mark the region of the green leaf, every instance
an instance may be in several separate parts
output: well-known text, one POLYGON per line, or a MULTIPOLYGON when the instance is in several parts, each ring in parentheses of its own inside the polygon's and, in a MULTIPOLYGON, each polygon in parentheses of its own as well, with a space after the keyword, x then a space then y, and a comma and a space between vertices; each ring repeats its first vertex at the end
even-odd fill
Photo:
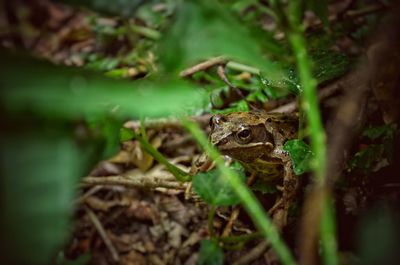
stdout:
POLYGON ((349 58, 345 55, 341 53, 332 51, 324 50, 324 47, 318 47, 321 51, 310 53, 313 61, 313 75, 317 80, 319 84, 339 77, 346 73, 350 68, 351 64, 349 58))
POLYGON ((203 104, 205 93, 200 92, 195 86, 185 81, 174 79, 144 80, 132 82, 112 79, 87 71, 64 67, 60 67, 30 59, 0 54, 0 59, 2 71, 0 71, 0 103, 5 110, 12 112, 29 112, 41 116, 52 118, 60 118, 74 120, 83 116, 98 115, 108 116, 111 112, 115 117, 123 118, 144 116, 149 117, 157 117, 186 112, 203 104), (24 73, 24 78, 20 78, 21 73, 24 73))
POLYGON ((82 175, 84 166, 82 151, 68 136, 62 135, 58 136, 41 132, 39 133, 17 133, 1 134, 0 167, 2 172, 1 199, 2 203, 0 225, 1 234, 0 243, 3 249, 2 254, 7 253, 10 264, 50 264, 57 251, 61 249, 70 233, 69 227, 69 220, 72 216, 73 205, 78 177, 82 175))
POLYGON ((219 246, 215 241, 207 240, 202 240, 201 243, 197 265, 222 265, 223 263, 223 259, 224 257, 222 249, 219 246))
POLYGON ((375 140, 379 138, 385 138, 390 139, 394 138, 394 136, 396 132, 397 126, 393 124, 389 124, 381 126, 373 127, 368 128, 363 131, 362 136, 366 137, 372 140, 375 140))
POLYGON ((122 120, 117 118, 110 115, 91 115, 85 118, 88 124, 92 131, 101 142, 103 146, 103 151, 102 156, 98 159, 103 159, 108 158, 112 155, 116 153, 119 147, 119 143, 120 143, 118 134, 123 124, 122 120))
POLYGON ((199 61, 211 58, 217 56, 225 56, 233 60, 257 67, 263 71, 268 71, 269 75, 273 79, 280 74, 279 67, 264 56, 260 44, 247 28, 242 25, 227 9, 222 7, 218 2, 212 1, 200 1, 190 0, 188 1, 182 1, 181 5, 177 7, 177 13, 174 22, 164 36, 161 42, 160 53, 160 60, 166 71, 175 73, 199 61))
POLYGON ((356 153, 353 158, 349 162, 349 168, 353 170, 354 169, 360 169, 365 173, 370 171, 377 163, 381 162, 382 166, 388 166, 382 162, 385 158, 390 161, 393 158, 389 155, 393 152, 392 151, 393 146, 386 146, 382 144, 378 144, 376 145, 372 144, 356 153))
POLYGON ((286 142, 284 146, 284 150, 288 152, 291 158, 293 166, 294 174, 299 175, 310 170, 311 169, 311 165, 310 164, 312 160, 313 158, 314 160, 314 155, 309 145, 307 145, 304 141, 297 139, 293 139, 295 140, 290 140, 286 142))
POLYGON ((274 99, 278 99, 286 96, 290 93, 297 95, 302 91, 299 82, 297 75, 293 67, 286 67, 281 78, 276 80, 272 79, 261 74, 259 76, 262 86, 263 91, 269 98, 274 99))
MULTIPOLYGON (((226 206, 238 204, 240 201, 228 182, 222 176, 218 170, 215 169, 205 173, 199 173, 193 177, 193 187, 195 192, 205 201, 210 204, 218 206, 226 206)), ((244 172, 240 172, 243 179, 245 178, 244 172)))
POLYGON ((123 128, 120 128, 120 142, 122 142, 130 140, 134 138, 135 136, 134 131, 133 133, 132 129, 129 129, 125 127, 121 127, 123 128))

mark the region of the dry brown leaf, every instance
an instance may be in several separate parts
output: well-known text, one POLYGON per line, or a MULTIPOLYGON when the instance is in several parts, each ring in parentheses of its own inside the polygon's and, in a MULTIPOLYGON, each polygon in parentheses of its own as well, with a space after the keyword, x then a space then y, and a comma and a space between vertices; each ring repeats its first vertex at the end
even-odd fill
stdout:
POLYGON ((108 160, 109 162, 121 164, 129 164, 129 163, 131 160, 131 155, 128 151, 124 150, 120 150, 117 154, 108 160))
POLYGON ((134 250, 131 250, 127 255, 121 256, 119 265, 145 265, 147 264, 146 260, 144 256, 138 252, 134 250))
MULTIPOLYGON (((139 155, 139 153, 142 155, 138 156, 132 156, 131 160, 133 164, 137 166, 142 172, 145 172, 153 165, 154 159, 152 156, 142 150, 139 144, 138 143, 138 147, 136 150, 139 155)), ((150 142, 152 146, 156 149, 157 149, 161 146, 162 142, 162 141, 161 137, 157 136, 156 135, 150 142)))
POLYGON ((168 232, 168 242, 171 246, 175 248, 179 248, 181 246, 182 242, 182 236, 185 234, 187 234, 187 231, 181 225, 176 222, 174 222, 172 221, 170 225, 172 225, 171 226, 168 232))
POLYGON ((133 201, 130 206, 126 209, 125 214, 128 218, 133 218, 142 221, 153 221, 154 219, 155 214, 151 206, 151 205, 144 201, 133 201))
POLYGON ((203 239, 197 231, 196 231, 192 233, 191 233, 187 239, 183 242, 182 247, 187 247, 192 246, 198 243, 203 239))

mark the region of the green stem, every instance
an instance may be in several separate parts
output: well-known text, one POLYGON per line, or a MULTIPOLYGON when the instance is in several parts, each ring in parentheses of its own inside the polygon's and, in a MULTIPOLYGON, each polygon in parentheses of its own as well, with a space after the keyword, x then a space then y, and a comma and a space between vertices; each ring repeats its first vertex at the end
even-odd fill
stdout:
POLYGON ((321 241, 323 242, 322 246, 323 250, 323 254, 324 264, 329 265, 334 265, 339 264, 337 253, 337 244, 335 236, 336 232, 336 227, 334 215, 334 208, 331 201, 328 198, 324 200, 325 204, 323 210, 320 231, 321 241))
POLYGON ((261 72, 260 71, 258 68, 256 68, 243 64, 232 61, 229 61, 226 65, 226 67, 231 69, 234 70, 239 71, 246 72, 257 75, 261 72))
MULTIPOLYGON (((303 91, 301 98, 301 110, 305 113, 310 135, 311 147, 315 155, 312 166, 316 183, 321 188, 325 186, 326 164, 326 146, 325 139, 326 139, 319 108, 316 87, 317 89, 317 81, 312 77, 311 65, 306 46, 306 42, 304 37, 301 17, 302 13, 301 4, 300 0, 288 2, 288 10, 287 19, 289 27, 287 29, 286 33, 294 55, 295 55, 299 76, 303 91)), ((320 225, 321 231, 321 242, 324 253, 324 258, 325 264, 334 265, 338 263, 336 245, 335 222, 331 207, 327 202, 328 198, 328 194, 325 195, 322 204, 322 217, 320 225)))
POLYGON ((214 219, 216 211, 216 206, 212 205, 211 206, 208 215, 208 227, 209 233, 211 238, 215 238, 216 237, 214 229, 214 219))
POLYGON ((161 33, 156 30, 146 27, 135 25, 130 25, 130 29, 134 32, 142 35, 143 36, 153 40, 157 40, 161 38, 161 33))
POLYGON ((187 182, 191 180, 191 176, 187 173, 182 170, 169 162, 163 155, 150 144, 145 136, 140 135, 134 132, 132 132, 134 138, 140 142, 142 148, 155 159, 166 167, 168 171, 172 173, 178 181, 185 182, 187 182))
POLYGON ((303 90, 301 101, 301 107, 304 113, 306 113, 306 118, 308 123, 311 140, 311 147, 315 155, 315 159, 312 165, 315 173, 316 181, 323 183, 326 169, 326 152, 325 135, 321 120, 316 90, 317 81, 312 77, 310 64, 307 52, 305 46, 305 41, 303 35, 298 32, 289 32, 288 36, 293 52, 295 55, 301 83, 303 90))
POLYGON ((183 120, 182 123, 186 128, 198 142, 209 156, 210 158, 214 160, 223 177, 227 179, 233 189, 239 197, 245 209, 249 214, 256 225, 264 237, 268 240, 282 262, 283 265, 294 265, 295 261, 287 246, 281 238, 278 231, 272 222, 270 218, 266 215, 264 210, 254 195, 242 181, 234 171, 225 166, 224 161, 218 151, 212 146, 211 146, 206 137, 197 124, 194 123, 187 120, 183 120))

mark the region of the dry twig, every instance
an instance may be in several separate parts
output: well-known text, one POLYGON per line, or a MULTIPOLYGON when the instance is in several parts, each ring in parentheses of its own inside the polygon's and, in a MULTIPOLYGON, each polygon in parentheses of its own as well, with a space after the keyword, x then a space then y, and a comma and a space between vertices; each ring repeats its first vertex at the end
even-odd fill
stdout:
POLYGON ((179 75, 181 77, 186 77, 191 75, 197 72, 205 70, 216 65, 223 64, 227 62, 226 58, 222 56, 218 56, 220 57, 215 57, 208 60, 200 63, 182 71, 179 75))
POLYGON ((104 242, 112 257, 115 262, 119 262, 120 258, 118 253, 108 236, 101 223, 93 211, 86 207, 85 206, 85 210, 89 217, 89 218, 94 226, 98 232, 103 241, 104 242))
POLYGON ((182 190, 186 189, 187 184, 183 183, 173 180, 167 180, 164 178, 152 177, 154 178, 149 178, 148 175, 143 175, 140 177, 130 178, 123 176, 111 176, 97 177, 89 176, 82 179, 83 186, 102 185, 116 185, 128 187, 132 187, 149 189, 162 188, 175 189, 182 190))

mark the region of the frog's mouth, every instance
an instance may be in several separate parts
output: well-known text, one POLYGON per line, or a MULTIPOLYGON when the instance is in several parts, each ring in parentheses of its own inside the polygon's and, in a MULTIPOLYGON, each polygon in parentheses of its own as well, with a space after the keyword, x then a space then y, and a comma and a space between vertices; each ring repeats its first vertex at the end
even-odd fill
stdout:
POLYGON ((253 149, 259 147, 261 147, 272 150, 273 148, 273 144, 269 142, 264 142, 248 143, 244 145, 238 144, 239 143, 234 143, 230 145, 226 145, 227 141, 224 142, 222 141, 219 142, 214 145, 222 152, 226 152, 226 151, 242 149, 242 150, 253 149))

